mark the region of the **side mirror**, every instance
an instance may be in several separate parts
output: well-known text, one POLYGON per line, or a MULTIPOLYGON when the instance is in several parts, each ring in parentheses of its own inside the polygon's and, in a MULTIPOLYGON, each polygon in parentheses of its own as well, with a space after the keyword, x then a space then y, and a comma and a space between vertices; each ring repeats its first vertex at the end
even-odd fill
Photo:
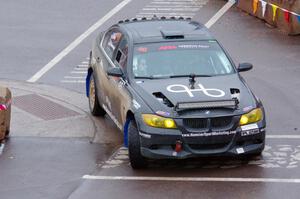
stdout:
POLYGON ((122 72, 121 68, 117 67, 111 67, 113 68, 109 68, 107 71, 107 75, 117 77, 122 77, 123 76, 123 72, 122 72))
POLYGON ((238 72, 242 72, 251 70, 253 67, 254 66, 250 63, 241 63, 240 65, 239 63, 238 70, 237 68, 238 72))

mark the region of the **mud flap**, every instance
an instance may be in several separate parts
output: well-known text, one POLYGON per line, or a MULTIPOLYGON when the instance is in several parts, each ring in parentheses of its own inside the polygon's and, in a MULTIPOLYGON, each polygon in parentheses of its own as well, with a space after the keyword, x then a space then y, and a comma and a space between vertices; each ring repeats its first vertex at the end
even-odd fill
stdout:
POLYGON ((90 69, 88 69, 88 71, 86 79, 86 96, 89 97, 89 85, 92 73, 92 70, 90 69))
POLYGON ((124 139, 123 137, 124 141, 124 146, 127 147, 128 147, 128 128, 131 121, 132 120, 128 118, 125 123, 124 128, 124 139))

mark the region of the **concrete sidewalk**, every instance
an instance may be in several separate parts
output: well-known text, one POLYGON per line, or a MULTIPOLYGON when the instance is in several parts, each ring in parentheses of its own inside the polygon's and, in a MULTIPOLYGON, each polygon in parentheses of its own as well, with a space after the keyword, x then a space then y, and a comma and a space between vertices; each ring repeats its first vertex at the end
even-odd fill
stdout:
POLYGON ((82 184, 82 176, 97 171, 100 167, 122 143, 122 134, 108 117, 94 117, 89 113, 88 100, 84 94, 48 85, 6 80, 0 80, 0 85, 9 87, 13 95, 12 102, 11 134, 9 139, 0 144, 0 199, 23 198, 29 199, 34 198, 67 198, 82 184))
POLYGON ((12 101, 12 112, 10 136, 16 136, 47 137, 66 138, 70 137, 74 138, 89 137, 91 142, 104 143, 112 143, 116 142, 120 143, 122 136, 117 128, 108 117, 102 118, 96 118, 90 115, 88 104, 88 99, 84 94, 48 85, 40 84, 34 84, 25 82, 6 80, 0 80, 0 85, 10 87, 13 96, 12 101))

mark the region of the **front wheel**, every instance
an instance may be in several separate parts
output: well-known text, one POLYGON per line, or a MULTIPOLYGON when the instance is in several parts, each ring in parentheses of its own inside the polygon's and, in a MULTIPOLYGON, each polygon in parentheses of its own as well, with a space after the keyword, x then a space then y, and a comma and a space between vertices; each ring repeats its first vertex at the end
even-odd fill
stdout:
POLYGON ((88 95, 89 100, 89 104, 90 112, 95 116, 104 116, 106 113, 104 109, 100 106, 96 90, 96 86, 95 81, 93 74, 91 74, 91 77, 89 83, 89 97, 88 95))
POLYGON ((147 167, 147 162, 146 158, 143 157, 141 153, 140 141, 139 134, 137 127, 137 126, 134 120, 133 120, 129 123, 128 132, 128 143, 129 157, 132 169, 142 169, 147 167))

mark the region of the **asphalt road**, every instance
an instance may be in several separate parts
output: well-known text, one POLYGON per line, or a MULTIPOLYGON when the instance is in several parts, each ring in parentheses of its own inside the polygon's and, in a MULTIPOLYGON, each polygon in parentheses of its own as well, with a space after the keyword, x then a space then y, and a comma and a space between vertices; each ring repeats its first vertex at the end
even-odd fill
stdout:
MULTIPOLYGON (((236 63, 249 62, 254 63, 254 69, 243 74, 249 85, 263 102, 267 113, 267 147, 262 157, 250 160, 238 159, 208 159, 181 161, 153 161, 148 170, 134 171, 130 168, 126 149, 122 148, 116 149, 121 145, 117 142, 90 145, 87 138, 65 138, 13 137, 9 141, 3 154, 0 158, 0 198, 87 198, 232 198, 299 198, 300 160, 300 105, 298 101, 300 94, 299 88, 300 84, 300 37, 290 37, 233 7, 210 29, 232 56, 236 63), (16 153, 24 157, 15 161, 13 154, 16 153)), ((14 80, 26 81, 75 39, 121 1, 95 1, 91 0, 85 1, 41 2, 32 0, 20 2, 2 2, 0 9, 0 57, 1 63, 0 78, 14 80)), ((199 1, 178 0, 174 1, 146 0, 148 1, 133 0, 129 4, 107 21, 96 31, 81 43, 40 79, 36 83, 53 85, 84 94, 84 79, 88 53, 95 35, 120 19, 157 14, 165 15, 171 13, 191 16, 194 20, 206 23, 226 2, 218 0, 199 1), (182 10, 167 10, 176 5, 182 10), (186 10, 182 9, 193 2, 197 2, 186 10)), ((103 126, 110 122, 101 118, 97 121, 103 126)), ((100 128, 98 134, 104 134, 107 128, 100 128)))

